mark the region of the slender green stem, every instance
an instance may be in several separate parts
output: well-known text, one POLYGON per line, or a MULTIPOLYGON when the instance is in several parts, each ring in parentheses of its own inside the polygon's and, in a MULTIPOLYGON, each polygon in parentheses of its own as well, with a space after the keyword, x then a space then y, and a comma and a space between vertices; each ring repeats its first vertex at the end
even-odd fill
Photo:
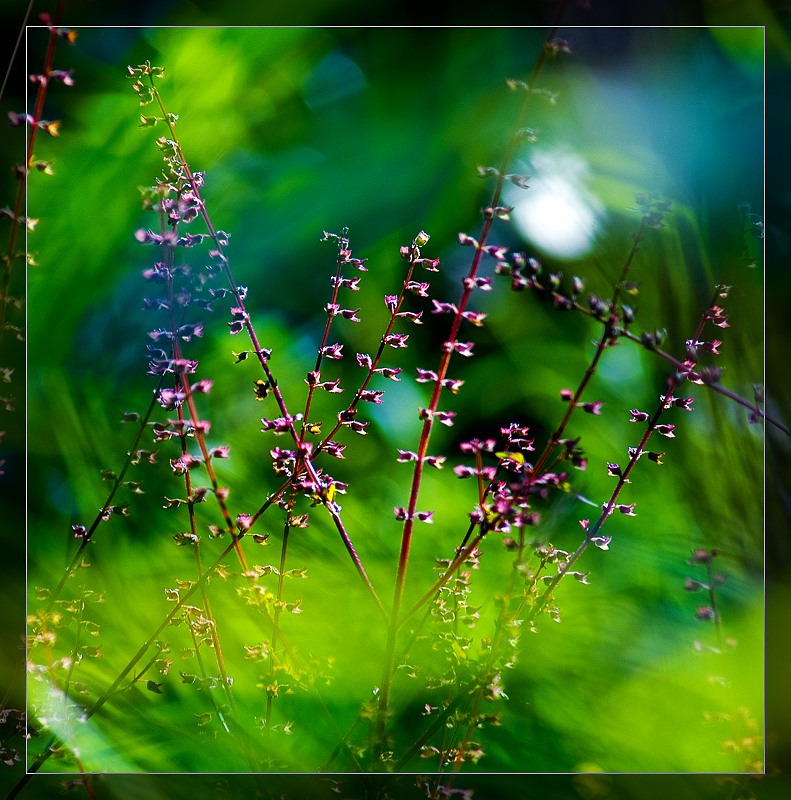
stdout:
MULTIPOLYGON (((278 582, 275 609, 273 613, 275 625, 273 626, 270 645, 269 661, 270 675, 273 679, 276 660, 276 653, 279 621, 281 615, 285 568, 286 564, 290 526, 287 515, 283 530, 279 567, 278 582)), ((268 734, 270 730, 274 692, 268 688, 265 721, 265 727, 268 734)))

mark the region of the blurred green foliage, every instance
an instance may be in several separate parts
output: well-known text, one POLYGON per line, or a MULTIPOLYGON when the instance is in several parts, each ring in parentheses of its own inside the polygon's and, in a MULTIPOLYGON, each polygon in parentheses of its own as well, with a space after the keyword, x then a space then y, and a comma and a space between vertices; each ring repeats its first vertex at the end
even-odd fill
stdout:
MULTIPOLYGON (((160 324, 140 309, 151 254, 132 235, 152 222, 139 210, 138 187, 150 185, 161 165, 152 130, 137 127, 139 110, 125 68, 148 60, 167 69, 160 87, 192 168, 207 171, 204 198, 215 225, 232 233, 229 255, 238 282, 249 287, 249 309, 289 405, 299 409, 324 320, 334 254, 320 234, 348 226, 355 255, 369 260, 358 297, 363 323, 341 329, 347 354, 374 351, 387 316, 381 296, 398 291, 402 265, 397 250, 424 228, 432 237, 425 254, 443 258, 431 295, 454 301, 468 253, 455 244, 459 230, 475 235, 487 190, 475 168, 499 160, 518 101, 503 79, 527 75, 544 33, 533 29, 328 29, 84 28, 72 54, 79 82, 61 102, 62 140, 41 143, 41 157, 57 152, 57 175, 30 186, 29 205, 42 222, 31 243, 40 266, 29 274, 29 588, 56 585, 74 547, 70 525, 89 522, 107 494, 99 470, 120 468, 133 433, 117 423, 125 410, 144 412, 155 383, 145 374, 147 330, 160 324)), ((762 725, 762 437, 741 408, 695 386, 695 413, 681 417, 662 466, 641 462, 623 499, 637 502, 638 518, 611 519, 611 551, 584 554, 591 587, 566 580, 557 591, 563 621, 523 635, 517 668, 508 674, 501 726, 481 733, 487 755, 475 769, 496 772, 713 772, 738 770, 741 762, 723 743, 741 734, 716 717, 744 708, 762 725), (727 580, 719 592, 724 629, 735 644, 718 660, 692 643, 715 644, 712 627, 695 619, 696 597, 683 591, 690 552, 697 547, 717 547, 727 580)), ((556 105, 535 103, 529 125, 539 133, 517 156, 539 188, 561 178, 594 204, 595 222, 587 251, 565 258, 522 238, 515 226, 497 231, 504 242, 541 257, 546 269, 586 277, 588 290, 607 297, 637 228, 634 193, 656 190, 674 201, 664 229, 649 232, 634 265, 639 329, 667 328, 667 349, 679 357, 717 283, 733 285, 721 357, 725 385, 749 399, 762 371, 762 263, 752 212, 762 201, 762 88, 758 37, 740 29, 574 30, 571 54, 548 64, 540 84, 559 96, 556 105)), ((463 439, 492 436, 511 420, 527 423, 542 445, 564 411, 557 392, 579 382, 600 331, 586 319, 556 312, 534 295, 509 293, 506 280, 475 303, 490 314, 471 361, 451 366, 466 388, 447 402, 458 414, 456 428, 436 431, 431 450, 449 455, 449 467, 426 476, 420 505, 434 509, 436 525, 418 530, 407 587, 408 602, 420 596, 432 580, 434 558, 449 555, 465 530, 475 491, 451 474, 463 439)), ((286 588, 305 613, 284 620, 284 627, 332 678, 317 690, 334 718, 329 723, 305 693, 282 696, 274 702, 279 723, 294 722, 292 737, 279 734, 275 769, 316 770, 380 680, 385 631, 330 523, 314 512, 310 528, 292 533, 288 563, 309 573, 286 588)), ((106 600, 85 612, 101 630, 102 659, 84 660, 78 670, 92 697, 107 687, 169 609, 163 589, 195 576, 191 553, 171 540, 185 522, 162 514, 163 498, 180 494, 163 451, 158 465, 134 468, 147 494, 129 498, 132 513, 100 527, 75 583, 101 590, 106 600)), ((90 771, 245 772, 250 762, 216 726, 193 723, 212 706, 204 694, 178 682, 185 631, 173 629, 174 670, 160 695, 136 686, 118 695, 86 724, 62 732, 90 771)), ((415 407, 426 404, 426 387, 407 379, 386 386, 385 406, 366 408, 371 435, 351 441, 333 476, 351 485, 341 500, 344 520, 381 596, 388 605, 400 541, 392 507, 405 504, 409 468, 395 463, 396 448, 415 449, 419 430, 415 407)), ((221 468, 235 511, 252 513, 275 486, 267 451, 281 442, 260 432, 260 417, 275 414, 253 394, 254 365, 233 363, 231 352, 246 346, 229 335, 221 312, 188 352, 216 385, 204 406, 213 445, 231 444, 231 458, 221 468)), ((586 398, 605 400, 603 417, 578 415, 572 428, 588 455, 588 471, 574 475, 575 490, 598 505, 610 496, 605 462, 622 460, 639 433, 628 421, 630 407, 653 411, 669 369, 658 358, 625 343, 607 353, 586 398)), ((211 584, 211 597, 234 685, 243 734, 267 755, 257 723, 267 703, 242 648, 269 637, 265 621, 239 602, 237 574, 211 584)), ((582 537, 578 519, 597 513, 569 494, 549 504, 539 531, 561 549, 574 550, 582 537)), ((509 556, 495 540, 488 541, 471 600, 486 618, 509 570, 509 556)), ((411 329, 404 374, 435 368, 445 319, 411 329)), ((410 742, 421 728, 424 698, 405 676, 396 683, 398 738, 410 742)), ((250 554, 251 563, 276 563, 282 520, 272 513, 264 524, 272 544, 250 554)), ((340 363, 336 374, 353 387, 358 367, 340 363)), ((75 769, 52 760, 45 769, 75 769)), ((206 553, 220 550, 205 536, 206 553)))

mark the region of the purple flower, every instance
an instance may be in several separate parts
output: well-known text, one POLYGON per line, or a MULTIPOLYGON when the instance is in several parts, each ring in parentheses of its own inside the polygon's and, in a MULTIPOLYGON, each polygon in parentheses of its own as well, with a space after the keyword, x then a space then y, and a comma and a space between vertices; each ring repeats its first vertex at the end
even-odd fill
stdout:
MULTIPOLYGON (((668 402, 672 402, 675 406, 683 409, 688 411, 692 411, 692 404, 694 400, 694 397, 681 398, 677 398, 671 397, 668 402)), ((664 397, 661 399, 664 401, 664 397)))
POLYGON ((418 456, 416 452, 398 449, 399 454, 397 460, 399 462, 404 463, 417 460, 418 456))
POLYGON ((180 326, 176 333, 183 341, 190 341, 193 337, 198 338, 202 337, 204 328, 203 323, 197 323, 180 326))
POLYGON ((410 337, 406 334, 390 333, 384 337, 384 343, 389 346, 395 349, 400 348, 407 348, 406 340, 410 337))
POLYGON ((168 388, 160 390, 157 399, 161 406, 166 409, 171 410, 180 405, 186 397, 186 395, 183 391, 179 391, 168 388))
POLYGON ((164 263, 160 262, 155 263, 153 268, 145 269, 142 274, 145 280, 157 283, 164 283, 171 278, 171 274, 164 263))
MULTIPOLYGON (((431 525, 433 522, 433 511, 427 511, 423 512, 414 512, 414 518, 431 525)), ((413 518, 404 507, 395 507, 394 512, 396 520, 401 521, 405 521, 413 518)))
POLYGON ((492 278, 488 277, 487 278, 479 277, 474 278, 466 277, 463 280, 464 287, 468 289, 473 289, 477 288, 486 291, 491 291, 492 287, 492 278))
POLYGON ((423 313, 422 311, 418 312, 404 311, 396 313, 396 317, 407 318, 415 324, 422 324, 421 319, 423 313))
POLYGON ((358 353, 356 356, 358 365, 364 368, 371 369, 372 365, 372 360, 370 355, 366 354, 358 353))
POLYGON ((481 327, 488 314, 480 312, 465 311, 462 315, 464 319, 472 324, 477 327, 481 327))
POLYGON ((342 393, 343 389, 339 385, 341 379, 337 379, 334 381, 329 381, 323 382, 316 384, 316 388, 322 389, 330 393, 342 393))
POLYGON ((277 447, 270 450, 270 455, 273 460, 273 468, 276 474, 289 474, 296 457, 295 451, 290 450, 277 447))
POLYGON ((436 314, 443 313, 451 313, 453 314, 457 313, 457 307, 453 303, 447 302, 442 302, 432 299, 433 308, 431 312, 436 314))
POLYGON ((464 382, 463 380, 455 379, 443 379, 440 383, 443 388, 447 388, 452 394, 457 394, 464 382))
MULTIPOLYGON (((501 428, 500 431, 502 435, 507 437, 508 441, 512 443, 520 443, 524 441, 528 441, 525 437, 527 437, 529 433, 529 428, 515 423, 510 423, 507 428, 501 428)), ((531 444, 533 440, 529 440, 531 444)))
POLYGON ((496 445, 495 439, 489 439, 482 441, 476 438, 474 438, 469 441, 462 442, 459 446, 462 452, 472 453, 479 452, 492 452, 496 445))
POLYGON ((333 440, 328 440, 324 445, 323 451, 330 456, 339 459, 344 459, 343 450, 347 447, 333 440))
POLYGON ((455 415, 455 412, 430 411, 430 409, 422 408, 418 408, 418 416, 420 420, 436 419, 445 425, 449 427, 453 425, 452 419, 455 415))
POLYGON ((148 244, 158 244, 163 242, 162 238, 149 229, 138 229, 134 235, 136 240, 141 243, 148 244))
POLYGON ((383 400, 382 399, 384 393, 383 391, 363 390, 360 394, 360 400, 366 402, 370 402, 376 404, 382 404, 383 400))
POLYGON ((730 327, 727 321, 728 316, 723 313, 723 309, 721 307, 714 305, 706 311, 704 317, 717 327, 724 328, 730 327))
POLYGON ((482 248, 483 252, 501 262, 506 260, 508 256, 508 248, 505 246, 487 245, 482 248))
POLYGON ((208 234, 194 234, 188 233, 183 236, 178 238, 175 243, 180 246, 183 246, 189 248, 202 243, 206 238, 210 238, 208 234))
POLYGON ((330 359, 339 360, 343 358, 342 351, 344 345, 337 343, 321 348, 320 354, 330 359))
POLYGON ((429 282, 408 281, 405 286, 406 289, 417 296, 427 298, 430 286, 429 282))
POLYGON ((403 369, 399 367, 395 368, 384 367, 382 368, 378 368, 374 370, 374 373, 382 374, 386 378, 387 378, 396 382, 400 382, 399 374, 403 369))
POLYGON ((657 424, 654 430, 664 436, 670 438, 674 438, 675 435, 674 432, 675 425, 671 424, 657 424))
POLYGON ((356 433, 360 435, 366 435, 366 431, 365 429, 369 423, 367 422, 361 422, 354 420, 342 423, 345 425, 351 430, 356 433))
POLYGON ((473 525, 479 525, 484 521, 485 517, 484 511, 477 506, 474 510, 468 513, 468 517, 473 525))
POLYGON ((281 417, 271 420, 265 419, 261 419, 263 426, 262 431, 267 432, 271 431, 277 435, 281 435, 290 431, 296 418, 288 416, 286 417, 281 417))
POLYGON ((478 243, 476 239, 464 233, 459 232, 458 237, 458 241, 460 245, 465 246, 472 246, 477 247, 478 243))
POLYGON ((173 337, 173 333, 165 329, 156 329, 148 332, 148 336, 155 342, 172 341, 173 337))
POLYGON ((453 349, 460 355, 466 357, 471 357, 473 354, 474 342, 459 342, 457 341, 453 343, 453 349))
POLYGON ((331 276, 331 283, 333 287, 339 287, 346 288, 352 291, 359 291, 360 276, 352 279, 345 278, 341 276, 331 276))
POLYGON ((423 383, 438 380, 438 375, 433 371, 420 368, 416 368, 418 376, 416 379, 416 382, 423 383))
POLYGON ((339 312, 343 318, 353 322, 360 322, 360 320, 357 316, 357 314, 360 310, 359 308, 354 310, 350 309, 341 309, 339 312))
POLYGON ((203 379, 191 385, 191 391, 206 394, 210 393, 213 386, 213 381, 210 379, 203 379))
POLYGON ((639 422, 646 421, 651 417, 648 413, 632 409, 631 408, 630 413, 632 417, 629 422, 639 422))
POLYGON ((425 270, 432 272, 438 272, 438 266, 440 262, 439 258, 432 259, 426 258, 417 258, 412 262, 417 265, 421 265, 425 270))
POLYGON ((250 318, 243 308, 235 307, 230 309, 230 311, 233 317, 233 321, 228 323, 231 334, 236 334, 240 332, 244 329, 244 325, 250 318))

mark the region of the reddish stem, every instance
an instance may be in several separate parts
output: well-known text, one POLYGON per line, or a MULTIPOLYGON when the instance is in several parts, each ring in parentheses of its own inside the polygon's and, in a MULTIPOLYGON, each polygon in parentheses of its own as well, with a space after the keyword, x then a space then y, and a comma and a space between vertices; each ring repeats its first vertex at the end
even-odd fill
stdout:
POLYGON ((8 248, 4 266, 2 292, 0 296, 0 348, 3 340, 10 282, 13 263, 16 256, 16 246, 20 225, 19 221, 23 210, 27 186, 27 178, 31 166, 38 125, 41 120, 48 87, 48 78, 51 72, 58 35, 57 27, 62 16, 64 0, 59 0, 56 10, 54 23, 50 27, 50 35, 42 73, 45 79, 39 83, 32 116, 33 120, 28 126, 29 132, 26 154, 26 161, 19 174, 19 184, 11 221, 8 248))
MULTIPOLYGON (((406 516, 402 536, 394 590, 394 597, 385 656, 383 675, 380 689, 375 736, 376 747, 381 749, 394 669, 396 636, 398 631, 413 533, 414 518, 423 474, 424 460, 427 453, 433 428, 434 416, 438 408, 442 388, 442 382, 446 377, 453 349, 469 299, 474 287, 482 256, 492 228, 493 216, 486 216, 475 248, 475 252, 467 275, 463 282, 463 289, 442 354, 433 393, 425 414, 412 479, 406 516)), ((534 88, 549 51, 547 46, 557 33, 554 26, 550 31, 537 59, 528 82, 528 89, 507 144, 499 169, 490 205, 495 208, 499 203, 504 185, 506 172, 515 152, 534 88)))

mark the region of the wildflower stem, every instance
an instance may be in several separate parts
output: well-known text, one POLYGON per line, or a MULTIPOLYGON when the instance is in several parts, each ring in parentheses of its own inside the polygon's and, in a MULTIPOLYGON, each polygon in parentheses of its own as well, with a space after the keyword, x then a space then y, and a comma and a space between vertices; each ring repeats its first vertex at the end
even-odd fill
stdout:
MULTIPOLYGON (((6 314, 9 297, 10 282, 14 262, 17 257, 16 247, 20 228, 20 221, 25 204, 28 175, 33 162, 34 148, 48 88, 48 80, 43 80, 38 84, 32 117, 32 121, 28 125, 28 140, 26 150, 26 160, 19 172, 19 181, 10 228, 8 247, 4 263, 2 289, 0 296, 0 351, 1 353, 5 330, 6 314)), ((57 27, 62 17, 64 0, 58 0, 53 23, 50 28, 50 34, 42 74, 47 78, 52 70, 55 48, 58 37, 57 27)))
MULTIPOLYGON (((359 404, 378 367, 385 349, 387 340, 393 330, 405 297, 405 288, 402 288, 397 298, 395 307, 391 309, 390 318, 374 355, 371 360, 371 364, 363 381, 355 393, 353 398, 344 412, 349 416, 359 404)), ((314 450, 314 456, 322 451, 342 426, 340 419, 314 450)), ((404 287, 410 281, 413 273, 414 266, 411 260, 404 283, 404 287)))
POLYGON ((530 470, 530 474, 535 477, 540 475, 548 459, 560 440, 584 392, 595 373, 602 355, 614 336, 613 328, 619 317, 617 306, 622 285, 628 274, 635 256, 637 252, 645 230, 645 221, 643 220, 634 236, 632 245, 622 267, 620 276, 613 289, 608 317, 604 324, 604 329, 591 361, 584 374, 576 390, 560 423, 549 439, 544 449, 534 465, 530 470))
MULTIPOLYGON (((617 499, 631 472, 639 459, 643 455, 645 446, 656 427, 663 412, 671 406, 673 392, 683 380, 681 373, 677 372, 668 377, 667 384, 667 392, 662 398, 658 407, 649 421, 646 430, 637 446, 632 452, 629 462, 619 475, 617 484, 596 523, 586 531, 585 538, 567 560, 563 569, 558 572, 549 583, 544 592, 533 608, 531 614, 530 623, 543 611, 550 599, 555 588, 573 564, 577 561, 600 531, 608 517, 613 513, 617 499)), ((695 341, 699 339, 707 319, 706 311, 700 317, 693 339, 695 341)), ((713 305, 719 294, 719 288, 714 294, 710 306, 713 305)), ((691 368, 695 366, 694 362, 685 362, 686 368, 691 368)))
MULTIPOLYGON (((300 452, 299 463, 303 465, 317 494, 321 495, 321 481, 311 459, 305 457, 300 448, 301 436, 297 431, 288 410, 282 393, 268 364, 268 352, 261 346, 244 302, 244 297, 235 280, 221 238, 213 224, 200 194, 200 187, 184 155, 175 133, 174 122, 167 112, 160 95, 154 83, 153 76, 148 75, 152 92, 162 113, 174 143, 181 168, 197 200, 200 215, 215 246, 222 270, 230 287, 243 320, 243 324, 266 378, 281 414, 288 422, 289 434, 300 452)), ((337 529, 358 573, 374 599, 378 607, 383 611, 383 607, 366 572, 353 544, 340 519, 337 506, 325 498, 321 498, 337 529)))
POLYGON ((88 529, 83 535, 78 548, 56 587, 51 594, 47 607, 47 611, 51 610, 52 606, 60 596, 66 582, 74 573, 82 562, 85 551, 101 521, 105 513, 111 506, 116 493, 124 481, 126 474, 134 459, 144 432, 147 428, 147 423, 156 404, 156 396, 162 382, 161 376, 145 414, 140 421, 139 429, 122 467, 115 479, 105 501, 88 529))
MULTIPOLYGON (((380 750, 384 739, 384 728, 389 706, 391 686, 395 663, 396 636, 399 626, 413 532, 414 520, 425 462, 444 380, 446 376, 465 310, 473 290, 484 250, 491 231, 494 217, 485 217, 467 276, 463 282, 463 289, 441 357, 433 392, 424 418, 414 467, 402 537, 394 589, 394 596, 385 654, 374 739, 376 747, 380 750)), ((533 90, 549 52, 548 44, 555 36, 557 30, 553 27, 548 34, 545 45, 541 49, 529 79, 528 86, 530 90, 526 94, 505 149, 497 175, 490 206, 495 207, 499 204, 507 170, 519 141, 518 131, 522 128, 528 111, 533 90)))
MULTIPOLYGON (((705 382, 708 388, 736 403, 767 422, 785 434, 791 436, 791 430, 787 425, 766 412, 761 406, 744 398, 723 386, 718 382, 705 382)), ((696 382, 704 382, 702 374, 686 365, 682 361, 656 346, 651 345, 649 349, 677 369, 684 372, 685 377, 696 382)), ((646 346, 639 336, 630 331, 623 331, 622 335, 635 343, 646 346)))

